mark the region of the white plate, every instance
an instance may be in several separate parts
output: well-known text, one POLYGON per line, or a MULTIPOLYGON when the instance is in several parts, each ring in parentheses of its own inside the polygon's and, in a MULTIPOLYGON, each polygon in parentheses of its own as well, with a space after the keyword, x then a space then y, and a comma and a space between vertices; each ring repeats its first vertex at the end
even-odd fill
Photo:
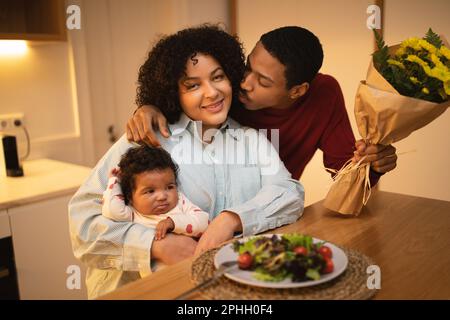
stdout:
MULTIPOLYGON (((332 251, 332 259, 334 266, 334 271, 328 274, 322 275, 319 280, 312 280, 300 282, 294 282, 288 278, 278 282, 262 281, 254 278, 253 271, 242 270, 237 267, 232 269, 230 272, 225 273, 225 276, 235 281, 253 286, 271 288, 294 288, 311 286, 320 284, 332 280, 344 272, 348 264, 348 259, 343 250, 328 242, 319 239, 313 238, 313 243, 322 242, 326 242, 326 244, 332 251)), ((214 260, 215 269, 225 261, 236 261, 238 258, 238 253, 233 251, 232 243, 231 243, 221 248, 216 254, 214 260)), ((246 241, 252 237, 249 237, 238 240, 242 242, 246 241)), ((272 233, 264 236, 271 237, 272 233)))

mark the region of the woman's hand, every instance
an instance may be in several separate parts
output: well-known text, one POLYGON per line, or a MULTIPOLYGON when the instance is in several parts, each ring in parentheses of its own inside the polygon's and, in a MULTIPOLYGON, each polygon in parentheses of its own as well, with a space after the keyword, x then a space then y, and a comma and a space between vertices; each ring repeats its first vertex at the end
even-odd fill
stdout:
POLYGON ((190 237, 182 235, 178 235, 173 233, 169 233, 162 239, 157 241, 153 241, 151 249, 151 258, 156 259, 160 261, 164 264, 169 265, 177 263, 187 258, 192 257, 195 251, 197 244, 195 240, 190 237))
POLYGON ((144 105, 137 109, 134 115, 128 120, 126 128, 127 138, 129 141, 140 142, 145 142, 145 143, 155 147, 160 147, 160 142, 156 137, 155 130, 158 130, 166 138, 170 137, 166 119, 159 109, 157 107, 150 105, 144 105))
POLYGON ((232 212, 223 211, 212 221, 206 230, 201 237, 198 243, 197 247, 193 256, 197 256, 209 249, 216 247, 224 242, 233 238, 234 232, 242 230, 242 224, 240 219, 238 215, 232 212))
POLYGON ((362 163, 370 162, 371 168, 374 171, 380 173, 384 173, 388 172, 392 170, 396 167, 396 163, 397 159, 396 150, 392 145, 383 145, 379 144, 373 145, 368 145, 362 140, 358 140, 355 144, 356 151, 354 152, 354 156, 353 161, 358 162, 362 157, 367 156, 362 163))

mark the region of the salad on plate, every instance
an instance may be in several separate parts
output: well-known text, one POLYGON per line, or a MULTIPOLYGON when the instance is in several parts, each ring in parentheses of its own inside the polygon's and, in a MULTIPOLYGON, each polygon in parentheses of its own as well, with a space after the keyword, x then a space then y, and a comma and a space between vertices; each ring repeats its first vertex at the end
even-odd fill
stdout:
POLYGON ((289 279, 293 282, 303 282, 313 280, 319 280, 322 276, 333 272, 334 266, 332 258, 333 254, 332 250, 324 241, 316 242, 311 236, 294 233, 289 234, 266 236, 256 236, 244 241, 235 241, 232 245, 233 250, 238 254, 238 265, 241 270, 253 271, 253 277, 258 280, 270 282, 277 282, 289 279))

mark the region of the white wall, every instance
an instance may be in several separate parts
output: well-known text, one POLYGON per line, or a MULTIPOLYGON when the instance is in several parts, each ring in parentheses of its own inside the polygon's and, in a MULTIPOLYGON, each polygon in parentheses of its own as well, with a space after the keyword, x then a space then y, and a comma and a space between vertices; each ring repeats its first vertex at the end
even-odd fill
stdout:
MULTIPOLYGON (((381 190, 396 192, 450 201, 450 171, 448 167, 450 160, 450 144, 447 139, 450 135, 450 111, 446 111, 443 115, 427 126, 414 133, 407 138, 395 144, 399 152, 417 151, 402 155, 398 158, 398 168, 384 177, 380 186, 381 190)), ((423 37, 430 26, 437 33, 446 35, 447 40, 450 40, 450 20, 448 16, 450 9, 450 1, 444 0, 419 1, 415 0, 385 0, 386 6, 385 41, 390 44, 400 43, 403 39, 413 36, 423 37)))
MULTIPOLYGON (((79 163, 83 161, 78 135, 77 107, 74 98, 76 94, 73 89, 72 84, 73 69, 71 68, 70 53, 70 45, 66 42, 49 42, 43 43, 29 42, 27 54, 20 56, 0 56, 0 113, 11 113, 22 112, 25 116, 25 123, 31 136, 32 152, 30 158, 47 157, 79 163)), ((12 131, 17 135, 21 155, 25 154, 25 137, 22 131, 12 131)))
MULTIPOLYGON (((359 81, 365 77, 373 46, 372 33, 366 26, 367 15, 366 8, 374 1, 361 1, 349 0, 335 1, 317 0, 312 3, 305 0, 285 0, 281 1, 271 0, 260 1, 256 0, 238 0, 238 32, 249 53, 262 33, 281 26, 290 25, 298 25, 311 29, 321 40, 325 54, 324 63, 321 72, 333 75, 341 85, 355 136, 360 138, 355 124, 353 112, 354 98, 359 81)), ((399 152, 417 149, 417 152, 400 156, 397 169, 383 177, 379 185, 382 190, 440 199, 450 201, 450 171, 445 167, 450 161, 450 149, 445 137, 449 136, 450 113, 448 112, 419 132, 412 135, 396 145, 399 152)), ((450 20, 447 15, 450 10, 450 2, 446 0, 416 1, 400 0, 386 0, 386 42, 393 43, 410 36, 421 35, 431 26, 450 37, 450 20)), ((306 205, 324 198, 331 182, 329 175, 323 171, 322 154, 319 150, 307 167, 301 179, 306 191, 306 205)))

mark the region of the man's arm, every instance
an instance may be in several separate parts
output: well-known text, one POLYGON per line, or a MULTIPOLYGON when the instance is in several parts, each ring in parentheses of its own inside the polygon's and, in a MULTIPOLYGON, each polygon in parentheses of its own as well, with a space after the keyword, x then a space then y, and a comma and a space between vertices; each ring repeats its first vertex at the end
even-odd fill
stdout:
POLYGON ((383 174, 395 168, 396 162, 395 148, 391 146, 373 145, 367 146, 362 140, 356 141, 351 127, 342 92, 336 81, 335 92, 335 98, 332 104, 331 115, 328 123, 319 143, 319 147, 323 152, 323 158, 324 166, 331 169, 340 170, 348 160, 358 161, 364 156, 368 155, 363 162, 371 162, 371 169, 369 175, 371 185, 374 186, 383 174))

